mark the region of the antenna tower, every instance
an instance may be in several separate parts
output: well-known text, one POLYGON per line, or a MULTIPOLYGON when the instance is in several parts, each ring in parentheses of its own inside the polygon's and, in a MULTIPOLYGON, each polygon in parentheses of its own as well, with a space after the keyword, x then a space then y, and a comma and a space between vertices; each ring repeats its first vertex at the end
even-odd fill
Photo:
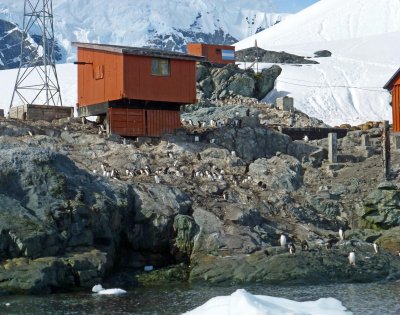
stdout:
POLYGON ((20 66, 18 72, 13 94, 10 105, 10 109, 16 101, 25 105, 62 105, 60 89, 55 63, 54 53, 55 43, 53 21, 53 9, 52 0, 25 0, 24 9, 23 31, 21 43, 20 66), (30 51, 23 46, 28 37, 32 33, 39 33, 39 40, 34 51, 30 51))

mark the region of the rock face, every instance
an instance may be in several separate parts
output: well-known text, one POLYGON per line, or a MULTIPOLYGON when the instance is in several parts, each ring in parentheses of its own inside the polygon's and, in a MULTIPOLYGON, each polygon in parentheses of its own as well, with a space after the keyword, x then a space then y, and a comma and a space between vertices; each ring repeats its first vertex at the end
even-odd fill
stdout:
POLYGON ((362 218, 374 227, 382 229, 386 229, 394 227, 399 226, 400 222, 400 189, 395 185, 382 185, 372 192, 367 198, 364 202, 364 208, 365 212, 362 218))
POLYGON ((246 97, 261 99, 265 97, 273 88, 275 80, 281 74, 281 68, 275 65, 267 69, 263 69, 260 73, 256 75, 253 69, 241 70, 236 65, 227 65, 222 68, 214 68, 204 62, 198 66, 197 71, 198 93, 201 99, 224 99, 230 97, 234 97, 238 95, 246 97))
POLYGON ((254 181, 258 183, 265 183, 267 189, 274 190, 284 189, 291 192, 297 190, 302 184, 302 175, 303 171, 300 162, 296 159, 290 156, 284 156, 280 155, 279 157, 273 157, 269 160, 265 159, 259 159, 257 160, 249 166, 249 173, 253 178, 254 181))
MULTIPOLYGON (((0 19, 0 47, 2 47, 0 55, 0 70, 18 68, 20 64, 21 44, 22 32, 17 25, 7 21, 0 19)), ((35 44, 27 38, 24 42, 24 53, 29 59, 33 59, 38 57, 35 44)))
POLYGON ((298 252, 294 256, 287 253, 280 253, 280 248, 270 248, 266 251, 259 251, 247 256, 235 257, 224 257, 210 256, 204 257, 193 266, 190 279, 194 283, 210 283, 218 285, 234 285, 246 283, 285 284, 299 284, 345 282, 362 282, 377 281, 383 279, 389 279, 397 274, 400 266, 400 259, 387 254, 374 255, 371 245, 369 250, 356 251, 356 266, 350 266, 348 259, 348 251, 344 247, 330 250, 298 252))
MULTIPOLYGON (((184 281, 216 283, 317 283, 333 281, 370 281, 400 278, 399 258, 393 255, 398 245, 397 199, 398 179, 376 186, 377 174, 381 168, 379 154, 344 164, 329 164, 326 160, 327 140, 297 141, 269 127, 273 123, 259 124, 260 111, 268 122, 287 118, 283 113, 251 99, 230 99, 237 104, 216 103, 214 107, 202 108, 182 116, 200 121, 211 119, 223 121, 220 126, 185 126, 175 134, 159 139, 133 141, 115 136, 106 137, 98 134, 97 126, 72 119, 49 123, 0 119, 0 289, 0 293, 30 293, 63 291, 73 288, 86 288, 103 281, 114 271, 122 270, 131 276, 148 265, 158 271, 138 278, 139 283, 154 283, 160 276, 162 281, 184 281), (277 243, 282 234, 297 247, 296 255, 289 255, 287 248, 277 243), (357 255, 356 267, 349 267, 346 255, 355 248, 357 255), (337 234, 340 227, 346 230, 346 241, 340 241, 337 234), (381 248, 380 254, 374 254, 372 244, 375 240, 381 248), (301 243, 308 241, 310 251, 301 252, 301 243)), ((353 145, 359 145, 361 134, 353 133, 339 142, 339 152, 344 155, 358 154, 353 145)), ((393 150, 393 164, 398 165, 400 158, 393 150)), ((296 117, 306 120, 299 112, 296 117)))

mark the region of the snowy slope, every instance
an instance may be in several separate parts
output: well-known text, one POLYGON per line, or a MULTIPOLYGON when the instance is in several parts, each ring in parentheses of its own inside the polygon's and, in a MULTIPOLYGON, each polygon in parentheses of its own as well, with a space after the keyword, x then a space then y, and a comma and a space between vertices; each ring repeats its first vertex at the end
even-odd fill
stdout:
MULTIPOLYGON (((182 50, 187 41, 194 41, 232 43, 249 36, 260 30, 267 28, 281 20, 287 15, 273 13, 276 7, 272 0, 249 0, 245 1, 241 0, 143 0, 53 0, 54 9, 56 38, 65 49, 67 56, 72 56, 75 51, 71 50, 70 42, 74 41, 95 42, 140 46, 146 45, 175 50, 182 50)), ((0 0, 0 18, 22 23, 23 9, 23 1, 5 0, 0 0)), ((282 2, 291 2, 287 0, 282 2)))
POLYGON ((253 46, 255 38, 259 47, 270 50, 283 51, 312 57, 316 50, 326 49, 332 52, 333 56, 329 58, 314 58, 321 64, 298 67, 283 65, 283 71, 276 84, 276 89, 267 96, 267 101, 272 102, 278 96, 289 95, 295 97, 295 106, 308 114, 319 118, 332 125, 343 123, 357 124, 369 120, 391 120, 390 94, 381 88, 400 66, 400 0, 322 0, 312 6, 288 18, 279 24, 236 44, 237 50, 253 46))

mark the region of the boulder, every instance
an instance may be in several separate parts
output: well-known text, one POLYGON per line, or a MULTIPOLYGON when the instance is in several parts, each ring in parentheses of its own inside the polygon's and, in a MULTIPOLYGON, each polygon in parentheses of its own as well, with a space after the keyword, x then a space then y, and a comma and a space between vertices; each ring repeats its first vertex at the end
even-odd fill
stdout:
POLYGON ((263 98, 273 89, 275 80, 280 74, 282 69, 278 66, 275 65, 267 69, 263 69, 258 75, 252 69, 244 70, 239 69, 236 65, 230 64, 220 68, 213 68, 209 65, 203 64, 197 65, 197 82, 198 94, 201 95, 201 100, 204 97, 211 99, 222 99, 239 96, 248 97, 259 99, 263 98))
POLYGON ((196 81, 199 82, 200 82, 206 79, 210 74, 210 70, 207 66, 200 63, 199 63, 196 68, 196 81))
POLYGON ((95 284, 100 282, 104 276, 107 269, 109 270, 112 264, 109 260, 107 254, 98 250, 91 250, 87 252, 80 252, 70 253, 66 256, 62 257, 43 257, 32 260, 27 258, 15 258, 10 260, 6 260, 0 263, 0 291, 4 293, 43 294, 56 292, 70 289, 72 287, 81 287, 90 288, 95 284))
POLYGON ((362 217, 371 227, 381 229, 386 229, 400 225, 400 189, 393 185, 381 184, 378 188, 371 192, 364 201, 364 213, 362 217))
POLYGON ((376 241, 381 248, 390 252, 395 255, 399 250, 400 252, 400 227, 398 226, 385 231, 381 231, 381 235, 376 241))
POLYGON ((264 99, 269 92, 274 88, 275 82, 275 81, 281 73, 283 69, 276 65, 271 66, 273 67, 268 68, 264 68, 260 73, 256 75, 256 84, 255 91, 253 97, 254 97, 259 100, 260 100, 264 99))
POLYGON ((330 51, 326 50, 321 50, 314 52, 314 56, 318 58, 319 57, 331 57, 332 55, 332 53, 330 51))
MULTIPOLYGON (((246 97, 252 97, 254 93, 255 85, 256 84, 254 78, 250 77, 247 73, 243 74, 236 73, 228 80, 228 84, 225 89, 221 86, 217 86, 217 90, 222 90, 221 94, 223 90, 227 90, 230 95, 240 95, 246 97)), ((222 98, 224 97, 220 97, 218 98, 222 98)))
POLYGON ((249 166, 249 175, 251 175, 255 183, 262 182, 267 185, 268 189, 273 190, 283 189, 289 191, 294 191, 301 187, 302 183, 303 170, 300 162, 291 156, 281 155, 278 157, 276 156, 269 159, 262 158, 257 160, 249 166))

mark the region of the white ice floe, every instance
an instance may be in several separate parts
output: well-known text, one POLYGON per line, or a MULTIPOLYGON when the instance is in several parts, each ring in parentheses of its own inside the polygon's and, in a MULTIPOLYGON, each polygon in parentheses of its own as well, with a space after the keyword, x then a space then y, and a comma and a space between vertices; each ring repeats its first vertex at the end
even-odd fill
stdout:
POLYGON ((298 302, 287 299, 267 296, 253 295, 243 289, 239 289, 231 295, 218 297, 213 298, 201 306, 182 315, 269 315, 351 315, 352 313, 345 308, 340 301, 333 298, 322 298, 316 301, 298 302))
POLYGON ((102 295, 116 295, 125 294, 128 292, 124 290, 119 288, 107 289, 105 289, 101 286, 103 285, 97 284, 99 285, 95 285, 92 289, 92 292, 102 295))

